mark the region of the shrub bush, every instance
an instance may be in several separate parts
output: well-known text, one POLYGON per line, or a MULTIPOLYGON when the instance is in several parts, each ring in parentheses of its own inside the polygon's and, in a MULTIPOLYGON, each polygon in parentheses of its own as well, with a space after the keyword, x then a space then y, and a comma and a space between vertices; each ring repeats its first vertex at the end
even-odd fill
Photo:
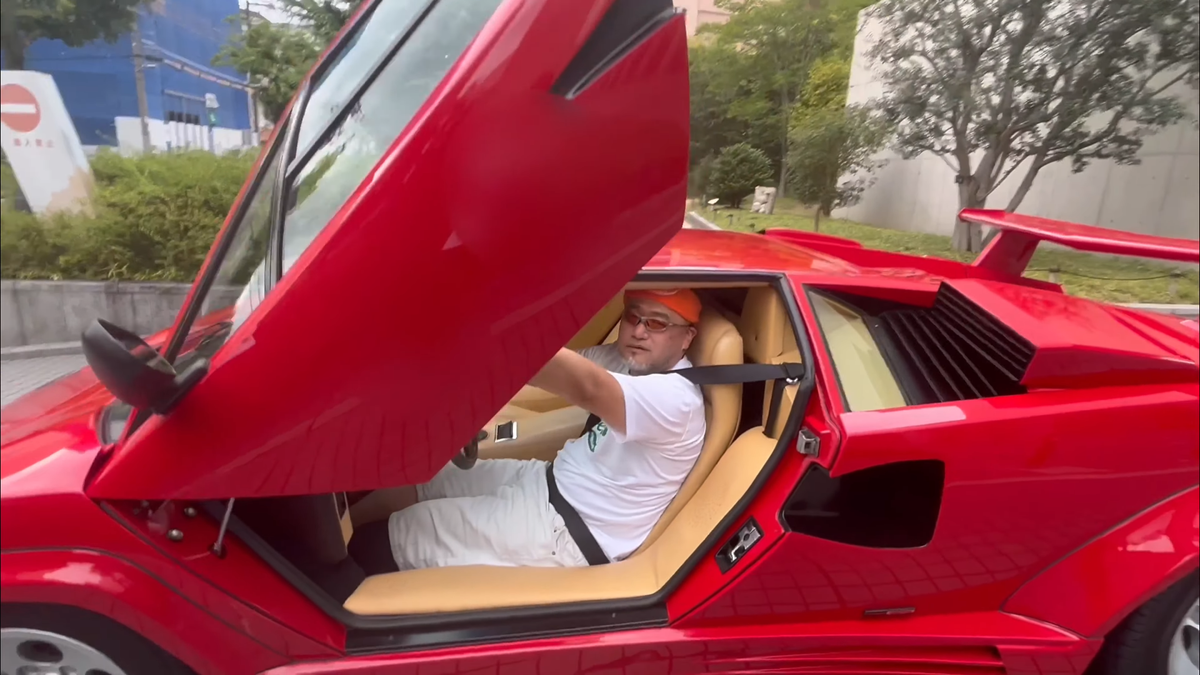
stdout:
POLYGON ((252 152, 217 155, 202 151, 123 157, 114 152, 100 151, 90 162, 96 181, 93 216, 62 214, 41 218, 6 208, 1 219, 3 254, 0 258, 0 276, 7 278, 61 278, 65 279, 189 281, 194 278, 256 158, 252 152))
POLYGON ((712 165, 708 179, 707 192, 735 208, 740 208, 743 200, 753 194, 756 186, 769 184, 772 177, 772 170, 769 158, 760 150, 744 142, 724 147, 718 154, 712 165))

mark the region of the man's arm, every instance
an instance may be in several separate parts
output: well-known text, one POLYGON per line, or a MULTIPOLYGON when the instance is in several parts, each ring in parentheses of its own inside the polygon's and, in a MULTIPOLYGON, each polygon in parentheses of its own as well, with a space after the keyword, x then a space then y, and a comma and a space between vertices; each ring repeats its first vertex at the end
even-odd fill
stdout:
POLYGON ((623 435, 626 430, 626 417, 624 392, 614 376, 606 370, 573 351, 565 348, 559 350, 553 358, 531 379, 530 384, 560 397, 570 404, 581 408, 600 417, 608 427, 623 435))

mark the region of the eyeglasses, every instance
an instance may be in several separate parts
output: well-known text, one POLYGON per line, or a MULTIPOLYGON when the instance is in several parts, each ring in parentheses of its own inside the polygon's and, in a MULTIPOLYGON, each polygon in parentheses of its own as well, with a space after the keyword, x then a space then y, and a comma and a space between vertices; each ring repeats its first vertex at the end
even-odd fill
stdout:
POLYGON ((623 317, 624 321, 634 327, 640 324, 644 325, 648 331, 657 333, 665 331, 670 327, 687 327, 691 324, 681 324, 673 323, 663 319, 640 316, 631 310, 625 310, 623 317))

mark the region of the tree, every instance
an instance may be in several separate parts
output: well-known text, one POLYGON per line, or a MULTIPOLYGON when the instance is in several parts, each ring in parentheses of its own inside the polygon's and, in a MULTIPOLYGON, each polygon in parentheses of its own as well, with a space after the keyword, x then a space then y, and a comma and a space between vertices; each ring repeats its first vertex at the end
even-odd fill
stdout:
POLYGON ((755 187, 770 181, 772 177, 772 168, 769 158, 761 151, 746 143, 738 143, 722 149, 713 162, 708 182, 709 191, 716 197, 736 208, 740 208, 742 201, 754 192, 755 187))
POLYGON ((132 30, 136 23, 138 6, 148 0, 4 0, 0 5, 0 47, 3 51, 6 69, 20 70, 25 68, 25 52, 29 45, 39 39, 58 39, 71 47, 78 47, 98 39, 114 42, 122 35, 132 30))
MULTIPOLYGON (((288 23, 274 24, 264 21, 254 23, 248 28, 232 35, 213 60, 214 65, 227 65, 248 76, 267 116, 273 121, 277 121, 300 84, 320 55, 358 8, 363 0, 280 0, 277 7, 287 13, 290 19, 288 23)), ((230 21, 239 22, 241 17, 233 16, 230 21)))
POLYGON ((694 169, 703 161, 711 162, 721 148, 745 140, 755 143, 750 126, 746 120, 730 115, 731 108, 738 100, 747 96, 747 79, 741 61, 741 57, 736 50, 713 44, 701 42, 689 45, 690 125, 690 160, 694 169))
MULTIPOLYGON (((1082 171, 1093 160, 1110 159, 1120 164, 1134 164, 1145 137, 1188 116, 1185 105, 1170 93, 1183 82, 1196 86, 1200 59, 1197 46, 1198 0, 884 0, 869 10, 880 25, 876 43, 869 53, 885 92, 876 105, 897 128, 897 150, 906 159, 928 152, 939 157, 955 172, 960 208, 979 208, 1014 172, 1025 171, 1005 210, 1017 209, 1043 167, 1069 159, 1074 172, 1082 171)), ((953 239, 955 249, 977 251, 981 247, 980 226, 957 222, 953 239)))
POLYGON ((816 206, 814 230, 819 231, 821 217, 830 215, 833 209, 855 204, 872 181, 871 174, 884 164, 873 157, 887 144, 889 133, 885 126, 866 108, 825 107, 799 114, 791 135, 791 152, 789 158, 795 195, 804 203, 816 206))
POLYGON ((299 25, 306 27, 323 46, 329 44, 362 4, 363 0, 280 0, 281 9, 288 13, 299 25))
POLYGON ((803 90, 809 72, 815 62, 833 49, 837 21, 826 0, 717 0, 717 5, 731 13, 726 24, 707 24, 700 30, 715 35, 715 47, 738 53, 740 72, 747 74, 742 84, 746 94, 731 104, 728 115, 745 121, 771 139, 779 160, 779 184, 781 197, 787 182, 790 117, 793 105, 803 90))
POLYGON ((232 35, 213 60, 213 64, 231 66, 251 79, 250 84, 267 117, 272 121, 277 121, 302 81, 320 54, 323 47, 308 31, 291 26, 263 22, 251 25, 248 29, 232 35))

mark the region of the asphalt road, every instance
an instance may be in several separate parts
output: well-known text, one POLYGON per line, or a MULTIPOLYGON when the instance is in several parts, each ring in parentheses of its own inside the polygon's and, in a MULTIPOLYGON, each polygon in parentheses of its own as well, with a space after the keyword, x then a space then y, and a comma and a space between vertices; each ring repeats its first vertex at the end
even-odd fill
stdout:
POLYGON ((8 360, 0 362, 0 406, 6 405, 20 396, 62 376, 75 372, 86 365, 85 358, 81 355, 54 356, 26 359, 8 360))

